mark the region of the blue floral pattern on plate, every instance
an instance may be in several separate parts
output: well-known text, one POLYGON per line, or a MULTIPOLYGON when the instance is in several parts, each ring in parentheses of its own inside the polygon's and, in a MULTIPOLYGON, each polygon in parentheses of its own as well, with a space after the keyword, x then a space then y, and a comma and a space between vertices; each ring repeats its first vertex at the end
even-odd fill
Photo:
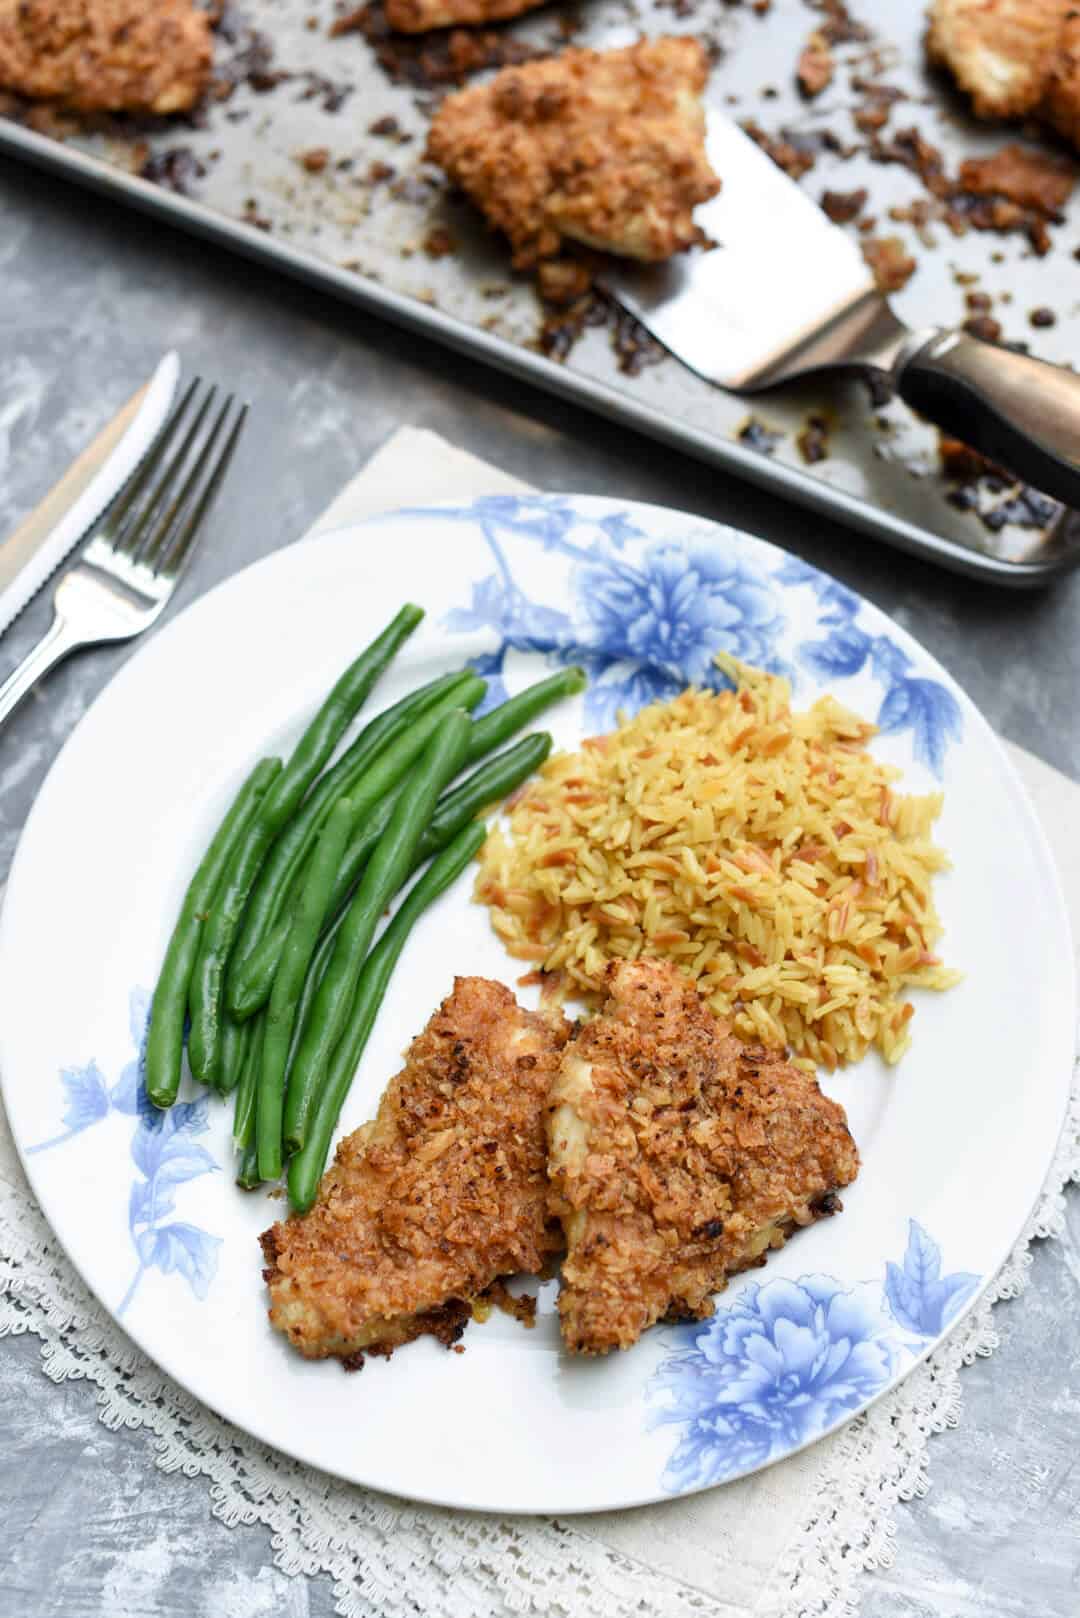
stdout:
POLYGON ((136 1119, 130 1151, 138 1176, 132 1183, 128 1204, 128 1225, 137 1260, 134 1274, 114 1313, 120 1318, 130 1304, 145 1273, 151 1269, 183 1275, 197 1298, 204 1300, 217 1269, 220 1238, 186 1222, 172 1219, 177 1186, 218 1169, 212 1155, 194 1139, 208 1130, 209 1097, 178 1102, 166 1112, 155 1107, 145 1092, 144 1061, 151 1000, 149 992, 136 988, 129 998, 129 1026, 135 1053, 111 1088, 95 1060, 80 1068, 62 1069, 60 1077, 67 1099, 62 1132, 27 1149, 31 1154, 49 1150, 75 1137, 115 1112, 136 1119))
POLYGON ((668 699, 689 684, 719 689, 728 682, 712 662, 717 651, 794 678, 798 666, 831 685, 868 669, 883 691, 875 722, 884 733, 910 733, 915 758, 940 777, 949 745, 961 736, 962 715, 955 697, 941 682, 915 673, 910 655, 891 636, 869 634, 859 623, 863 602, 841 584, 793 557, 769 571, 732 535, 711 527, 683 540, 652 540, 626 512, 597 516, 561 497, 501 495, 422 512, 425 519, 475 524, 484 536, 495 571, 472 583, 470 603, 453 608, 443 621, 452 634, 491 630, 495 645, 472 663, 489 681, 487 708, 505 699, 504 667, 508 651, 541 653, 556 664, 582 663, 591 675, 585 709, 591 726, 609 729, 620 709, 632 712, 651 701, 668 699), (537 601, 521 584, 510 554, 522 545, 557 552, 570 559, 568 604, 537 601), (784 593, 802 587, 814 592, 821 636, 788 649, 784 593))
POLYGON ((675 1494, 726 1481, 793 1452, 819 1436, 887 1389, 905 1357, 915 1357, 954 1320, 982 1278, 962 1271, 943 1277, 940 1248, 917 1221, 910 1220, 908 1248, 902 1265, 886 1264, 884 1285, 870 1281, 852 1288, 829 1276, 813 1275, 748 1284, 737 1299, 704 1322, 678 1328, 671 1334, 677 1350, 660 1363, 645 1392, 653 1407, 650 1426, 678 1425, 683 1431, 662 1475, 663 1488, 675 1494))

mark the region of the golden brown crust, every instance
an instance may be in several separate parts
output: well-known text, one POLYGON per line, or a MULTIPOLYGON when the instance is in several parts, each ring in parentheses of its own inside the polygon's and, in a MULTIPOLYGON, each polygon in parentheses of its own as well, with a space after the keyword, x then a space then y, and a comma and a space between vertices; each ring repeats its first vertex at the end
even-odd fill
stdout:
POLYGON ((1042 113, 1051 126, 1075 146, 1080 148, 1080 10, 1071 10, 1063 25, 1056 57, 1048 79, 1042 113))
POLYGON ((209 15, 185 0, 0 0, 0 87, 33 99, 48 100, 78 112, 127 111, 164 115, 190 109, 206 89, 214 52, 209 15))
POLYGON ((1036 110, 1044 98, 1072 0, 935 0, 930 9, 926 46, 931 59, 947 67, 971 99, 976 115, 983 118, 1017 118, 1036 110))
POLYGON ((390 27, 398 32, 419 33, 439 28, 485 24, 510 19, 543 5, 546 0, 385 0, 385 15, 390 27))
POLYGON ((271 1300, 270 1320, 309 1358, 390 1350, 424 1333, 444 1336, 448 1318, 460 1325, 463 1307, 503 1274, 540 1272, 561 1241, 547 1208, 543 1107, 569 1027, 562 1015, 524 1012, 505 986, 479 978, 458 978, 452 991, 411 1046, 403 1070, 389 1082, 374 1120, 342 1141, 310 1213, 273 1226, 262 1238, 271 1300))
POLYGON ((552 1094, 548 1126, 553 1205, 562 1220, 568 1245, 559 1304, 564 1341, 573 1352, 596 1353, 630 1346, 650 1324, 665 1318, 703 1318, 712 1312, 711 1294, 722 1287, 729 1275, 763 1260, 767 1248, 781 1245, 789 1231, 837 1209, 835 1191, 855 1179, 859 1159, 841 1108, 823 1095, 814 1079, 766 1050, 732 1039, 677 968, 664 961, 613 962, 608 971, 609 1001, 564 1053, 552 1094))
POLYGON ((428 139, 427 155, 442 167, 510 240, 516 267, 526 268, 558 252, 565 238, 644 261, 665 259, 696 241, 692 210, 720 190, 704 150, 705 123, 699 98, 708 74, 704 49, 694 38, 662 38, 607 52, 570 48, 558 57, 504 69, 488 83, 448 96, 436 114, 428 139))

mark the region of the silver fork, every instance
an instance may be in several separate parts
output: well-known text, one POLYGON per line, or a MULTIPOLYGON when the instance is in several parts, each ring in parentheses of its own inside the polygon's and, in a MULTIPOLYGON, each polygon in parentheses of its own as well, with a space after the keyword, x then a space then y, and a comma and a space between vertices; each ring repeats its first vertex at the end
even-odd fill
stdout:
POLYGON ((49 630, 0 688, 0 726, 48 669, 77 648, 134 638, 161 615, 196 544, 204 518, 223 480, 248 410, 229 394, 206 425, 217 390, 196 378, 188 387, 151 451, 115 502, 95 524, 77 562, 60 579, 54 593, 54 618, 49 630))

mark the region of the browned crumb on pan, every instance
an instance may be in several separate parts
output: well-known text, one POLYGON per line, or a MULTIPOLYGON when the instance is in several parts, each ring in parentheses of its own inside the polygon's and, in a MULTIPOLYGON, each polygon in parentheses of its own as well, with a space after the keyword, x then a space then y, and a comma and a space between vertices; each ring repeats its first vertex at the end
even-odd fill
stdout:
POLYGON ((828 458, 830 450, 829 437, 830 424, 827 417, 817 413, 811 413, 796 436, 796 445, 805 464, 816 464, 828 458))
POLYGON ((393 84, 406 83, 420 89, 436 89, 448 85, 462 85, 472 75, 483 70, 537 60, 551 53, 531 45, 505 30, 451 27, 419 34, 405 34, 392 30, 382 0, 373 0, 353 15, 353 30, 361 32, 374 53, 377 63, 393 84))
MULTIPOLYGON (((931 196, 941 203, 941 216, 954 235, 961 236, 972 229, 1025 235, 1038 255, 1044 255, 1052 244, 1048 226, 1059 216, 1042 208, 1023 204, 1004 194, 971 190, 965 183, 963 172, 955 179, 946 172, 943 154, 913 126, 899 131, 888 140, 872 139, 868 149, 872 161, 885 164, 898 163, 917 175, 931 196)), ((995 173, 1007 183, 1021 185, 1021 172, 1028 195, 1034 195, 1033 169, 998 153, 982 160, 974 172, 976 184, 983 185, 995 173)), ((1055 159, 1052 177, 1043 181, 1049 196, 1060 183, 1055 159)))
POLYGON ((809 147, 796 144, 784 134, 769 134, 753 119, 742 122, 741 128, 791 179, 799 179, 815 165, 815 154, 809 147))
POLYGON ((838 224, 853 222, 862 211, 868 199, 868 192, 866 188, 859 188, 848 192, 835 191, 827 189, 823 192, 821 199, 821 207, 831 221, 838 224))
POLYGON ((998 195, 1022 207, 1038 210, 1051 217, 1059 215, 1077 183, 1078 173, 1075 163, 1056 154, 1012 143, 987 156, 964 160, 959 169, 959 189, 973 195, 998 195))
POLYGON ((694 988, 668 961, 613 962, 608 971, 609 1001, 565 1052, 551 1097, 549 1137, 553 1205, 568 1237, 559 1306, 564 1341, 573 1353, 602 1353, 630 1346, 648 1326, 665 1318, 706 1318, 729 1275, 759 1263, 795 1229, 840 1208, 835 1192, 855 1179, 859 1159, 840 1107, 823 1096, 814 1078, 770 1053, 729 1036, 694 988))
POLYGON ((311 1212, 275 1225, 262 1237, 273 1324, 307 1357, 348 1356, 396 1346, 447 1327, 449 1305, 470 1303, 501 1275, 540 1272, 559 1242, 546 1207, 545 1099, 570 1027, 561 1015, 523 1011, 505 986, 479 978, 461 978, 410 1048, 404 1069, 388 1084, 375 1119, 341 1142, 311 1212))
POLYGON ((426 154, 441 166, 510 240, 515 266, 526 269, 557 253, 566 239, 634 258, 658 261, 692 245, 698 238, 692 210, 717 192, 720 184, 708 164, 704 147, 704 116, 699 99, 708 73, 704 48, 691 38, 658 38, 606 53, 572 47, 557 58, 503 70, 489 83, 448 96, 434 116, 426 154))
POLYGON ((796 81, 801 94, 808 99, 813 99, 823 92, 832 82, 835 71, 835 63, 831 47, 824 33, 816 29, 809 37, 798 58, 796 69, 796 81))
POLYGON ((902 240, 897 236, 881 237, 864 237, 860 245, 864 259, 871 270, 878 290, 886 295, 903 289, 917 268, 917 262, 908 252, 902 240))
POLYGON ((0 0, 0 87, 32 100, 48 101, 77 112, 123 111, 164 115, 190 110, 208 86, 213 54, 210 16, 186 0, 0 0))
POLYGON ((296 161, 307 173, 314 174, 322 173, 326 168, 330 160, 330 150, 325 147, 317 147, 296 153, 296 161))

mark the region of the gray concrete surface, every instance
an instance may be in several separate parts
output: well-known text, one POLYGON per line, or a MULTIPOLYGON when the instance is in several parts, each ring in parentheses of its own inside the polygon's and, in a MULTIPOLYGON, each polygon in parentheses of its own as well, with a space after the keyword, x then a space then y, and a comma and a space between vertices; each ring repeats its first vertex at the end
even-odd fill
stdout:
MULTIPOLYGON (((398 424, 425 425, 544 488, 615 493, 680 506, 744 526, 831 570, 896 616, 946 662, 1000 731, 1080 778, 1080 577, 1045 594, 1008 596, 914 562, 383 325, 52 180, 0 160, 0 533, 24 513, 170 345, 254 401, 251 427, 215 516, 216 543, 199 554, 180 592, 179 606, 239 567, 299 535, 346 479, 398 424)), ((290 1580, 274 1570, 265 1532, 226 1528, 211 1518, 205 1484, 156 1471, 144 1436, 105 1431, 86 1385, 53 1386, 40 1374, 35 1341, 9 1338, 0 1349, 0 1612, 49 1618, 324 1617, 334 1610, 328 1580, 290 1580)), ((933 1444, 933 1490, 900 1512, 895 1566, 866 1580, 864 1613, 880 1618, 1076 1618, 1080 1586, 1080 1197, 1072 1197, 1068 1239, 1039 1250, 1025 1303, 998 1309, 1001 1349, 966 1373, 963 1427, 933 1444)), ((74 659, 27 703, 0 740, 0 882, 37 789, 65 736, 131 649, 74 659)), ((40 599, 2 644, 1 677, 46 625, 49 606, 40 599)))

